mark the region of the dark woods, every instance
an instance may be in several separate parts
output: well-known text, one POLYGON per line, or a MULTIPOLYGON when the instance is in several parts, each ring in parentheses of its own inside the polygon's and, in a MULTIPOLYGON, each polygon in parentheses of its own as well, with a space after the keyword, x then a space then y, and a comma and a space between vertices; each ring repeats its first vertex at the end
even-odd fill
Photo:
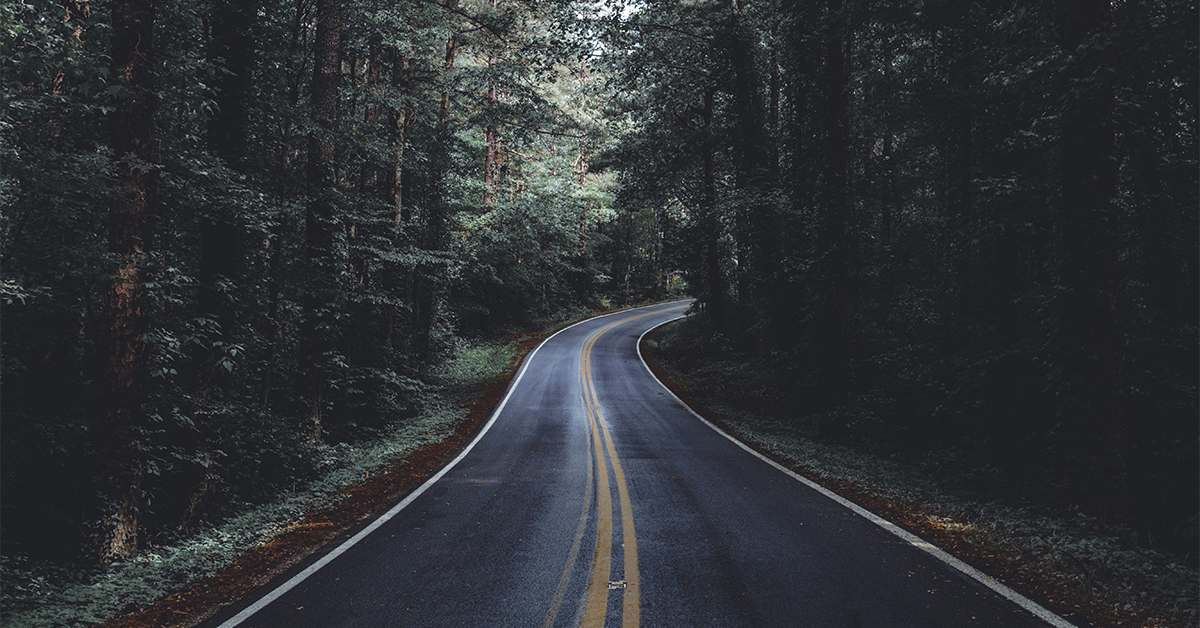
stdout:
POLYGON ((633 127, 611 159, 624 166, 618 206, 663 208, 679 218, 669 249, 708 321, 713 343, 769 361, 780 375, 779 387, 793 392, 783 405, 820 435, 919 463, 937 476, 995 499, 1079 509, 1110 523, 1133 525, 1142 543, 1196 559, 1197 497, 1197 17, 1195 3, 1070 0, 1055 2, 901 2, 776 0, 757 2, 648 2, 612 35, 612 70, 629 92, 618 103, 633 127))
POLYGON ((592 152, 604 144, 604 125, 587 115, 597 82, 586 73, 571 7, 558 2, 376 2, 371 0, 31 1, 4 4, 2 141, 3 453, 2 537, 5 557, 111 560, 131 557, 317 476, 327 446, 359 442, 437 402, 440 368, 461 338, 492 337, 537 318, 611 302, 637 301, 664 294, 661 268, 644 217, 615 215, 609 206, 611 175, 587 173, 592 152))
POLYGON ((324 445, 359 442, 433 403, 440 367, 461 338, 484 337, 577 307, 663 296, 680 270, 716 345, 771 361, 791 394, 789 408, 821 436, 908 458, 991 497, 1065 506, 1136 528, 1145 544, 1184 553, 1194 550, 1197 506, 1197 19, 1195 3, 1080 0, 998 2, 823 0, 652 1, 607 7, 542 0, 208 0, 28 0, 3 4, 0 141, 0 296, 3 300, 2 516, 4 556, 121 560, 316 476, 324 445))

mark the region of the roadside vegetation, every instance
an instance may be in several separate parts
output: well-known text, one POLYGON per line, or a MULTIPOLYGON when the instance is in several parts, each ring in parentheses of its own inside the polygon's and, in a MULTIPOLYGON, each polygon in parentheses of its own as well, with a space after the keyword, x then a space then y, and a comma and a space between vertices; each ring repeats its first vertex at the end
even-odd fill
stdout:
POLYGON ((21 0, 0 5, 0 454, 0 577, 3 623, 40 616, 43 625, 90 621, 142 602, 215 565, 381 461, 441 435, 459 420, 458 400, 508 359, 494 349, 512 330, 659 296, 669 288, 651 213, 616 212, 612 206, 614 175, 588 168, 615 133, 596 104, 601 83, 586 67, 591 47, 580 35, 581 19, 568 3, 334 1, 21 0))
POLYGON ((313 461, 313 477, 286 488, 273 498, 258 504, 247 503, 231 506, 232 514, 216 525, 206 527, 180 539, 146 543, 137 558, 104 566, 6 560, 0 573, 5 583, 3 625, 12 627, 59 626, 64 628, 91 626, 144 607, 202 577, 222 570, 247 549, 265 544, 297 524, 305 514, 326 508, 345 497, 344 490, 368 480, 371 474, 398 461, 423 446, 445 439, 467 416, 466 402, 493 379, 501 376, 517 356, 517 342, 486 344, 463 342, 435 376, 441 391, 427 394, 420 412, 382 428, 377 436, 354 443, 313 442, 304 453, 313 461))
POLYGON ((773 429, 902 463, 938 480, 940 489, 1007 507, 1078 511, 1078 523, 1119 532, 1116 546, 1050 536, 1051 560, 1074 564, 1090 591, 1121 596, 1144 585, 1104 584, 1109 566, 1162 555, 1195 570, 1200 533, 1200 312, 1199 43, 1195 1, 694 0, 20 0, 0 4, 0 577, 4 615, 59 621, 38 599, 63 601, 85 623, 115 610, 83 601, 98 577, 109 593, 136 604, 221 561, 218 546, 247 544, 315 499, 456 423, 457 400, 507 358, 498 349, 512 329, 685 292, 695 297, 701 326, 685 349, 735 359, 692 370, 707 385, 753 392, 761 409, 805 408, 773 429))
POLYGON ((1113 542, 1046 534, 1040 554, 1099 590, 1139 598, 1173 590, 1152 612, 1170 612, 1196 592, 1165 583, 1191 580, 1197 564, 1200 535, 1200 310, 1200 213, 1198 17, 1196 3, 1168 0, 1138 4, 1106 1, 990 2, 832 0, 824 3, 754 2, 645 2, 608 35, 613 81, 625 88, 614 101, 630 125, 609 155, 621 167, 616 208, 657 207, 678 217, 667 247, 697 303, 694 326, 681 349, 701 355, 688 374, 716 392, 733 387, 780 423, 761 423, 760 430, 845 446, 917 470, 950 494, 1058 515, 1113 533, 1113 542), (1131 569, 1148 575, 1127 586, 1103 574, 1131 569))
POLYGON ((295 484, 262 503, 242 503, 224 520, 162 545, 148 544, 136 559, 103 565, 5 560, 0 569, 4 583, 3 626, 17 628, 49 626, 71 628, 101 624, 123 626, 156 626, 156 618, 166 614, 172 621, 193 622, 216 609, 228 592, 252 588, 299 560, 365 516, 390 505, 397 497, 374 497, 365 507, 352 505, 348 513, 331 513, 341 502, 355 499, 355 489, 371 484, 379 476, 407 470, 415 454, 435 448, 433 465, 412 470, 398 497, 420 483, 462 446, 444 442, 453 437, 468 441, 496 405, 525 355, 550 333, 574 321, 599 312, 578 309, 553 318, 538 319, 527 330, 510 330, 497 341, 457 340, 451 356, 432 376, 437 390, 428 395, 420 412, 383 428, 377 436, 354 443, 312 443, 310 452, 315 468, 312 478, 295 484), (139 614, 164 598, 182 591, 190 593, 177 617, 170 617, 171 608, 159 613, 139 614), (266 568, 251 564, 245 573, 224 572, 252 548, 271 555, 266 568), (322 527, 321 534, 280 545, 272 542, 297 528, 322 527), (205 579, 216 579, 200 592, 190 592, 188 586, 205 579))
POLYGON ((652 332, 644 342, 644 356, 663 380, 701 414, 758 451, 908 529, 1030 597, 1079 626, 1176 627, 1194 626, 1200 618, 1200 576, 1189 556, 1177 556, 1146 547, 1129 526, 1105 524, 1071 504, 1044 500, 1035 492, 985 490, 969 479, 987 462, 960 465, 951 470, 939 462, 942 451, 902 447, 872 434, 850 432, 835 438, 819 432, 819 417, 786 393, 787 379, 758 357, 723 346, 710 325, 693 317, 652 332))

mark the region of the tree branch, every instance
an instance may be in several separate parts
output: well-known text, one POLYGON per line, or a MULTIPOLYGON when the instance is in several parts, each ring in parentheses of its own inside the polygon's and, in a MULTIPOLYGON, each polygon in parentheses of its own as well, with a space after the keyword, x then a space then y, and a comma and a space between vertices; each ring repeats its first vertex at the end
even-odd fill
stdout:
POLYGON ((650 65, 653 65, 684 71, 703 78, 711 78, 712 75, 707 72, 690 67, 662 62, 655 62, 650 65))
POLYGON ((646 22, 637 22, 628 26, 635 27, 648 27, 654 29, 665 30, 686 36, 693 39, 707 43, 712 41, 712 38, 703 36, 666 24, 646 22))
POLYGON ((490 25, 460 8, 451 6, 435 0, 422 0, 425 2, 432 4, 452 13, 456 14, 474 24, 478 27, 472 30, 485 30, 504 43, 510 42, 498 31, 490 25))

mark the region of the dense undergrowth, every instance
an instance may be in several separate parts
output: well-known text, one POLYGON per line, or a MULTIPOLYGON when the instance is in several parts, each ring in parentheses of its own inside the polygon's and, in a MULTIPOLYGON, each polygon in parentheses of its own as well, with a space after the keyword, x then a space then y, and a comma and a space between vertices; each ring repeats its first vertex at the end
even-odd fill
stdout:
POLYGON ((350 494, 346 491, 426 446, 440 443, 468 426, 469 407, 486 387, 505 381, 536 341, 571 323, 596 314, 630 307, 604 299, 595 308, 567 307, 552 315, 497 331, 494 340, 454 338, 448 359, 431 374, 431 383, 420 397, 419 410, 411 416, 397 418, 357 441, 320 441, 308 444, 303 454, 308 473, 285 491, 256 501, 247 500, 228 506, 227 515, 190 534, 179 534, 157 543, 152 541, 137 558, 104 565, 85 559, 72 561, 34 560, 20 554, 6 554, 0 561, 0 584, 4 601, 0 606, 0 624, 6 628, 62 628, 92 626, 143 608, 203 578, 219 573, 250 548, 265 544, 298 526, 307 514, 329 509, 350 494))
POLYGON ((521 338, 513 334, 509 339, 492 343, 459 340, 450 360, 441 365, 435 377, 438 386, 423 397, 421 410, 410 418, 393 421, 375 437, 359 443, 323 441, 310 444, 306 453, 313 466, 313 478, 262 503, 243 503, 233 508, 234 514, 186 537, 161 545, 152 544, 135 559, 98 567, 94 561, 70 563, 36 561, 6 555, 0 569, 4 601, 0 623, 9 628, 38 626, 62 628, 93 625, 151 603, 193 581, 228 566, 242 551, 267 541, 289 529, 304 513, 327 507, 342 496, 341 491, 357 483, 377 469, 426 445, 446 438, 466 415, 465 404, 475 392, 505 371, 518 351, 521 338))
MULTIPOLYGON (((760 451, 815 478, 855 486, 916 513, 922 528, 952 532, 971 546, 1008 557, 1019 574, 1062 585, 1080 604, 1094 604, 1123 618, 1114 621, 1140 621, 1143 626, 1195 625, 1200 616, 1200 580, 1191 555, 1173 555, 1145 547, 1129 527, 1102 523, 1073 506, 1038 499, 1039 494, 970 481, 972 474, 987 475, 995 470, 975 469, 958 459, 952 473, 936 462, 950 456, 951 452, 897 446, 862 430, 839 431, 835 437, 819 428, 824 417, 806 412, 803 405, 787 404, 786 381, 767 361, 730 349, 704 321, 693 317, 655 332, 647 341, 649 359, 668 369, 681 393, 699 400, 709 412, 724 418, 723 427, 760 451)), ((879 412, 879 400, 863 395, 837 413, 879 412)))

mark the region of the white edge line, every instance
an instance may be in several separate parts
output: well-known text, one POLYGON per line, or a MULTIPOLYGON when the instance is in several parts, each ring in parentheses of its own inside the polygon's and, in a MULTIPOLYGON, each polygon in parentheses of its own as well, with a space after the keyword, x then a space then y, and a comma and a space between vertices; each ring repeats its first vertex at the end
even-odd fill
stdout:
POLYGON ((899 537, 911 545, 924 551, 1011 601, 1056 628, 1078 628, 1065 619, 932 544, 869 511, 855 503, 804 477, 760 453, 701 416, 657 378, 643 357, 640 348, 642 340, 648 333, 661 326, 685 317, 681 315, 661 322, 648 329, 639 337, 636 345, 638 356, 651 377, 684 408, 700 421, 742 449, 803 484, 899 537))
MULTIPOLYGON (((352 537, 288 580, 256 601, 233 617, 220 624, 218 628, 234 628, 301 583, 309 577, 344 553, 407 507, 433 485, 443 477, 468 455, 494 424, 523 377, 529 365, 540 348, 559 334, 578 325, 609 316, 630 312, 641 308, 631 308, 616 311, 584 319, 559 330, 538 344, 523 361, 520 371, 509 387, 508 392, 493 412, 489 420, 473 440, 463 451, 436 474, 398 503, 352 537)), ((656 304, 648 307, 666 304, 656 304)))

